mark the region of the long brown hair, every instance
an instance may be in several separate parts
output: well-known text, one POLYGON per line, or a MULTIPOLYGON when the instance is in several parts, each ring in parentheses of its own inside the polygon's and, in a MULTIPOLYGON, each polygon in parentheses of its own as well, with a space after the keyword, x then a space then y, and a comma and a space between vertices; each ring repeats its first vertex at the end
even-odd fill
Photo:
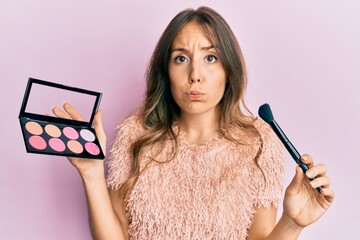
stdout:
POLYGON ((174 145, 172 157, 167 160, 171 160, 175 156, 177 149, 177 135, 172 128, 173 124, 178 118, 180 114, 180 109, 173 99, 170 89, 168 67, 170 59, 170 52, 172 43, 177 34, 183 26, 191 21, 196 21, 202 28, 205 34, 213 45, 217 47, 218 54, 227 76, 227 81, 223 97, 219 104, 219 126, 220 132, 226 139, 237 142, 241 145, 241 141, 231 134, 234 132, 230 130, 230 126, 243 129, 244 131, 253 132, 260 137, 261 146, 255 157, 256 164, 261 152, 262 142, 260 135, 253 123, 254 118, 243 113, 242 107, 251 115, 244 101, 244 94, 247 83, 247 78, 243 56, 239 45, 235 36, 229 26, 220 14, 208 7, 201 7, 196 10, 192 9, 187 9, 179 13, 174 17, 165 30, 159 40, 151 58, 146 74, 147 83, 145 101, 139 116, 146 131, 131 145, 132 164, 129 179, 121 186, 120 193, 123 198, 127 199, 140 174, 140 160, 143 153, 156 143, 163 143, 167 139, 171 139, 174 145))

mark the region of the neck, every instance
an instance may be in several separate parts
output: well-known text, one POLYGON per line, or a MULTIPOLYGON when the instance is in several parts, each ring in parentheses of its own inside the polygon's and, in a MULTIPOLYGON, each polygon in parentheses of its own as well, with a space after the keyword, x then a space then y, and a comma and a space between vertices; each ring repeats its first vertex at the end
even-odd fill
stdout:
POLYGON ((179 127, 185 134, 185 139, 190 143, 200 145, 204 143, 213 137, 218 135, 219 131, 219 125, 218 114, 216 113, 189 114, 182 113, 179 119, 178 123, 179 127))

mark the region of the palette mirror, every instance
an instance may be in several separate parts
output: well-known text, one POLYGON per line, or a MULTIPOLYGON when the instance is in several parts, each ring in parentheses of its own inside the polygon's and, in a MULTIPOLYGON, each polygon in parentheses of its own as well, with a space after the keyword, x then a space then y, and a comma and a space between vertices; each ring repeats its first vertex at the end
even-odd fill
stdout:
POLYGON ((96 96, 68 90, 64 89, 41 84, 37 82, 33 82, 31 87, 31 91, 26 105, 25 112, 30 113, 36 113, 46 115, 52 115, 51 110, 54 106, 62 107, 65 102, 69 103, 76 108, 83 118, 85 122, 90 122, 93 108, 96 102, 96 96))

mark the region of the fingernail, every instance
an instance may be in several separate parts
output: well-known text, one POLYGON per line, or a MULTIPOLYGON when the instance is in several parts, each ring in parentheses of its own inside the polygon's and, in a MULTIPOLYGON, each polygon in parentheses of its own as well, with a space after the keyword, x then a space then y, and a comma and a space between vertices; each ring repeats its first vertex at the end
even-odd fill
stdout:
POLYGON ((310 178, 314 177, 314 172, 312 170, 308 170, 306 173, 306 175, 310 178))
POLYGON ((313 188, 316 188, 318 185, 316 181, 314 180, 315 181, 311 181, 310 183, 313 188))
POLYGON ((307 156, 302 156, 301 158, 306 161, 308 158, 307 156))

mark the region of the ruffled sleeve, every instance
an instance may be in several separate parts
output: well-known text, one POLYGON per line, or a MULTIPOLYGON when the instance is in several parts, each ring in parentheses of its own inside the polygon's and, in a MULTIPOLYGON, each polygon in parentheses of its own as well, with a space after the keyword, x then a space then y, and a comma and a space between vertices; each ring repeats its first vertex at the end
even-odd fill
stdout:
POLYGON ((262 137, 263 143, 263 149, 258 161, 261 170, 257 167, 253 168, 252 175, 251 179, 254 196, 254 206, 258 206, 269 207, 273 205, 277 207, 283 196, 284 180, 284 163, 284 147, 281 142, 268 124, 263 121, 264 120, 258 119, 256 125, 262 137))
POLYGON ((106 180, 108 188, 110 188, 113 190, 118 190, 121 186, 128 178, 131 166, 131 156, 130 151, 131 145, 134 141, 141 131, 141 126, 138 120, 138 116, 132 115, 120 123, 116 129, 117 133, 113 143, 110 151, 109 156, 107 163, 108 168, 108 172, 106 180))

